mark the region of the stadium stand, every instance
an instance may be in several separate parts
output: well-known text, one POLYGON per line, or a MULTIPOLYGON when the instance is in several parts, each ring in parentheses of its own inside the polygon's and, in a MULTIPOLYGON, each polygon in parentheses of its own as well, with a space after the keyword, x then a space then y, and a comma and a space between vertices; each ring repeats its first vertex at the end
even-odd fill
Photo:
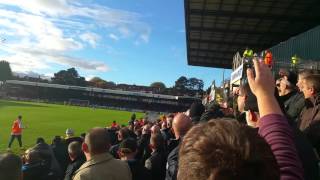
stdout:
POLYGON ((146 111, 175 112, 184 111, 195 101, 200 101, 200 99, 187 96, 175 96, 140 92, 136 92, 117 90, 106 89, 90 87, 73 86, 26 81, 10 80, 6 84, 6 92, 8 97, 23 98, 38 99, 50 102, 58 102, 62 103, 71 99, 75 99, 89 101, 91 105, 100 106, 115 107, 131 109, 138 109, 146 111))

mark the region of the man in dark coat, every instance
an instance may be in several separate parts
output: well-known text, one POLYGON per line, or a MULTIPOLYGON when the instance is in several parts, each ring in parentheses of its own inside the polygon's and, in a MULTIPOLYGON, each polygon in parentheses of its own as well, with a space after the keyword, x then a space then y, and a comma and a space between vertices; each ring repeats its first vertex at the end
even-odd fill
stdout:
POLYGON ((146 168, 140 163, 140 161, 135 158, 135 157, 137 153, 137 143, 135 139, 131 138, 126 138, 128 139, 123 140, 120 145, 119 148, 119 155, 121 159, 122 160, 127 162, 130 168, 132 175, 132 180, 151 180, 151 178, 150 174, 146 168))
POLYGON ((295 123, 301 112, 305 104, 303 96, 303 94, 298 92, 297 89, 296 85, 297 81, 297 77, 296 73, 292 72, 290 72, 280 80, 279 89, 280 100, 282 104, 283 110, 285 114, 289 120, 289 122, 291 125, 295 123))
POLYGON ((300 118, 298 122, 298 126, 300 130, 304 133, 313 146, 317 151, 319 156, 320 152, 320 75, 311 75, 307 77, 302 81, 302 91, 304 95, 306 101, 305 102, 305 106, 301 113, 300 118))
MULTIPOLYGON (((184 114, 180 113, 175 116, 173 121, 173 125, 172 125, 176 139, 179 143, 180 144, 182 140, 183 137, 192 126, 192 121, 189 117, 184 114)), ((169 154, 167 159, 167 163, 166 168, 167 166, 166 173, 166 180, 176 180, 177 178, 178 166, 178 162, 179 144, 177 147, 172 150, 169 154)))
POLYGON ((161 134, 159 133, 157 134, 153 134, 151 137, 150 142, 150 146, 152 150, 151 157, 147 159, 145 163, 145 167, 151 172, 151 176, 153 180, 164 180, 166 175, 166 164, 167 154, 165 150, 165 147, 164 140, 161 134))
POLYGON ((68 153, 71 161, 67 167, 66 172, 65 170, 65 175, 64 180, 71 180, 74 175, 75 171, 79 169, 81 166, 86 160, 81 148, 81 144, 79 142, 75 141, 73 142, 71 142, 68 147, 68 153))

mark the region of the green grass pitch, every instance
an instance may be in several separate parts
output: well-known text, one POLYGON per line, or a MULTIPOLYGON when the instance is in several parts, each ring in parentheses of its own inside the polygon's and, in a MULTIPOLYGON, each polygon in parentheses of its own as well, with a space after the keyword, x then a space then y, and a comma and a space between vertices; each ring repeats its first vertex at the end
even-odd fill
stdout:
MULTIPOLYGON (((70 128, 74 129, 76 135, 79 135, 84 132, 93 127, 103 127, 110 126, 112 121, 116 120, 118 124, 127 124, 133 112, 101 109, 95 109, 84 107, 57 105, 42 103, 38 103, 14 101, 10 101, 0 100, 0 125, 1 129, 0 134, 0 152, 5 152, 9 141, 12 123, 16 119, 18 115, 22 115, 22 123, 27 128, 23 130, 22 138, 24 149, 34 145, 37 137, 43 137, 46 141, 46 142, 51 144, 53 137, 57 135, 64 136, 66 128, 70 128)), ((20 152, 17 139, 13 142, 12 148, 13 152, 20 152)), ((138 118, 144 115, 141 113, 136 113, 138 118)))

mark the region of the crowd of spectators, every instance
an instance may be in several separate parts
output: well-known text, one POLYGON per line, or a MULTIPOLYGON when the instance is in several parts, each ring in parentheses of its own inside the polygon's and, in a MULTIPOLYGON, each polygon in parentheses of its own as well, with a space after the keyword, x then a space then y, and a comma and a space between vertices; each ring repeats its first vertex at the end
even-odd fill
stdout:
POLYGON ((62 179, 89 180, 127 180, 131 179, 136 180, 203 180, 207 179, 218 180, 229 180, 233 179, 248 180, 271 180, 275 179, 288 180, 304 179, 309 180, 319 180, 320 127, 320 77, 317 71, 305 70, 297 73, 292 71, 281 69, 277 78, 273 77, 269 67, 262 62, 254 61, 254 68, 247 70, 247 84, 242 84, 234 94, 237 98, 237 108, 239 112, 237 118, 226 118, 217 104, 211 104, 206 107, 199 103, 193 103, 188 111, 170 114, 160 119, 149 119, 137 120, 133 118, 129 121, 128 126, 119 126, 115 121, 108 127, 99 127, 93 128, 79 137, 74 136, 74 130, 67 129, 65 139, 58 136, 54 137, 51 145, 47 144, 43 138, 38 138, 35 146, 27 150, 21 159, 13 154, 8 153, 0 155, 0 179, 15 180, 23 178, 25 180, 58 180, 62 179))

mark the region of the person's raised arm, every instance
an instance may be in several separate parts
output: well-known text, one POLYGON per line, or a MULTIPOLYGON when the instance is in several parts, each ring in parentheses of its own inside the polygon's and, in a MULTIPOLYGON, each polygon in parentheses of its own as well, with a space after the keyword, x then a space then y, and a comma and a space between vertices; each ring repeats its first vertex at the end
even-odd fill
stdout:
POLYGON ((279 166, 280 172, 280 176, 281 180, 299 180, 303 179, 303 169, 294 144, 293 137, 293 133, 288 123, 288 121, 283 114, 277 101, 274 95, 275 83, 270 68, 262 62, 259 62, 255 60, 254 63, 255 72, 256 76, 254 77, 253 71, 249 68, 247 71, 248 80, 250 88, 257 98, 258 106, 261 117, 259 121, 259 133, 266 141, 270 146, 279 166))
POLYGON ((263 63, 264 62, 259 62, 255 60, 254 61, 254 65, 256 77, 254 77, 254 74, 252 69, 248 69, 247 72, 248 82, 251 90, 256 97, 258 103, 259 113, 261 117, 265 115, 272 114, 276 114, 283 115, 283 114, 279 105, 275 97, 274 96, 275 86, 275 82, 272 74, 270 68, 263 63))

